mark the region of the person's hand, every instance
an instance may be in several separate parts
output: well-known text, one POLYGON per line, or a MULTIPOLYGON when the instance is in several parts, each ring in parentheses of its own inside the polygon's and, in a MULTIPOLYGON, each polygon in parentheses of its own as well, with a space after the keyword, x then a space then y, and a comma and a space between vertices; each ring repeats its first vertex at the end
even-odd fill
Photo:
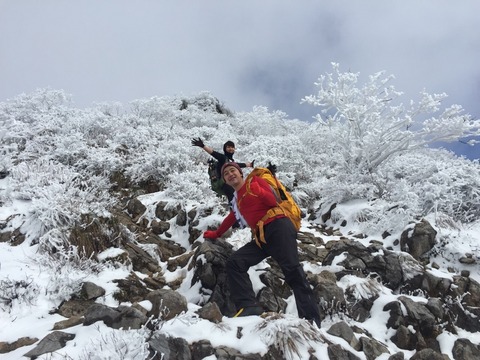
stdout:
POLYGON ((203 238, 215 239, 219 237, 218 232, 216 231, 206 230, 208 231, 205 231, 203 235, 205 237, 203 238))
POLYGON ((203 148, 205 146, 201 138, 193 138, 191 141, 192 146, 197 146, 201 148, 203 148))
POLYGON ((277 167, 277 166, 273 164, 270 162, 269 161, 267 168, 274 176, 276 175, 277 167))

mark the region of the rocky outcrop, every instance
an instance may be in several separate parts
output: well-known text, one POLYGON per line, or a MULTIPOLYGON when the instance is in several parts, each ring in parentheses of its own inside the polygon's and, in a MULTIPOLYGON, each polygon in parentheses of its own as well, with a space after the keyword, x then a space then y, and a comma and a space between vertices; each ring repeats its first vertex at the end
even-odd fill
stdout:
MULTIPOLYGON (((82 323, 86 326, 100 321, 114 329, 128 329, 151 328, 153 334, 149 341, 152 359, 160 359, 159 354, 164 354, 164 359, 202 359, 209 356, 225 359, 272 359, 283 350, 272 347, 267 355, 241 354, 236 350, 224 347, 213 347, 207 339, 190 344, 183 339, 170 337, 154 331, 154 323, 175 318, 189 309, 187 301, 177 290, 185 279, 166 280, 159 259, 166 264, 169 271, 180 269, 192 274, 189 286, 199 286, 203 295, 197 315, 219 325, 224 316, 233 316, 235 308, 231 301, 225 272, 226 262, 234 250, 229 243, 220 239, 213 241, 199 239, 201 232, 197 227, 202 216, 194 208, 188 211, 180 204, 160 202, 149 210, 136 198, 127 201, 123 209, 114 209, 112 219, 87 219, 89 226, 76 226, 70 238, 86 255, 96 257, 98 252, 113 246, 122 250, 121 255, 101 261, 113 266, 118 263, 131 265, 133 271, 127 278, 115 280, 118 289, 114 296, 119 302, 133 304, 111 307, 101 304, 96 300, 105 295, 105 290, 90 282, 84 283, 80 291, 59 306, 55 311, 67 319, 56 323, 53 332, 43 339, 19 339, 12 343, 0 343, 0 352, 9 352, 19 347, 38 342, 37 346, 24 355, 33 358, 60 348, 74 336, 62 331, 82 323), (191 247, 187 249, 175 243, 173 228, 187 232, 191 247), (155 219, 147 221, 144 216, 148 211, 155 213, 155 219)), ((426 266, 429 252, 436 244, 436 231, 424 220, 402 233, 399 251, 384 248, 380 240, 365 245, 359 237, 347 237, 332 229, 316 224, 313 232, 303 231, 298 236, 301 261, 317 266, 322 264, 326 269, 317 274, 306 273, 320 306, 322 319, 337 316, 361 323, 372 317, 371 310, 383 286, 396 295, 396 300, 384 305, 383 310, 388 316, 387 327, 393 334, 390 340, 400 349, 416 353, 412 359, 444 359, 437 338, 446 330, 454 332, 458 329, 479 333, 480 285, 465 272, 446 278, 439 277, 426 266), (353 286, 341 286, 342 279, 354 276, 362 286, 361 293, 353 286), (321 236, 338 235, 339 240, 324 242, 321 236)), ((345 342, 357 352, 363 352, 366 359, 374 359, 386 353, 391 360, 404 359, 404 353, 389 354, 388 348, 361 328, 348 325, 348 321, 341 321, 328 328, 328 333, 340 343, 327 343, 329 359, 358 359, 354 353, 340 344, 345 342)), ((275 262, 268 258, 268 266, 260 273, 260 279, 265 286, 258 292, 258 300, 267 310, 281 313, 285 310, 292 290, 283 282, 283 274, 275 262)), ((452 352, 455 359, 474 359, 479 357, 479 347, 466 339, 458 339, 452 352)))
POLYGON ((58 331, 54 331, 41 340, 33 349, 23 355, 26 357, 32 358, 34 359, 41 355, 53 352, 60 349, 65 346, 66 342, 74 339, 75 335, 64 332, 58 331))
POLYGON ((436 242, 436 232, 430 224, 425 219, 420 222, 414 225, 413 230, 411 229, 406 230, 402 233, 400 241, 401 250, 410 253, 415 259, 419 260, 423 258, 434 246, 436 242))

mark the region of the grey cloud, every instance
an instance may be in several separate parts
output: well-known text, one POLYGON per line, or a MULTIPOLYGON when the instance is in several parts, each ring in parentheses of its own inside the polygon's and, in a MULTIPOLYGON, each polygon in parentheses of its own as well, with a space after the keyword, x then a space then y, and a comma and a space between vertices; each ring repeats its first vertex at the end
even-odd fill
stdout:
POLYGON ((310 117, 315 110, 299 104, 301 98, 316 91, 313 84, 321 74, 331 70, 331 61, 340 63, 342 69, 361 73, 364 77, 382 70, 396 76, 395 86, 406 93, 408 99, 415 97, 424 88, 429 92, 445 92, 450 95, 449 101, 463 105, 467 112, 479 115, 478 92, 479 69, 476 64, 480 49, 480 34, 475 28, 480 7, 480 2, 473 0, 454 2, 443 0, 388 2, 377 0, 357 2, 279 2, 275 0, 231 2, 210 1, 194 2, 169 2, 112 0, 72 2, 49 0, 38 2, 27 0, 0 3, 0 101, 45 86, 62 89, 71 94, 78 106, 90 106, 93 102, 112 101, 128 102, 140 98, 210 91, 235 111, 250 111, 254 105, 266 105, 272 110, 280 109, 293 117, 310 117))

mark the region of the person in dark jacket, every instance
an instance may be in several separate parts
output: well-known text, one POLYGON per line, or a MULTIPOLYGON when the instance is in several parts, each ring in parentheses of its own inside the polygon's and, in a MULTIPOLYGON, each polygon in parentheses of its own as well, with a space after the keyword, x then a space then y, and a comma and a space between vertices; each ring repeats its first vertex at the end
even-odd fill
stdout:
MULTIPOLYGON (((246 244, 235 252, 227 261, 226 267, 231 297, 237 308, 236 316, 261 315, 264 311, 257 300, 248 273, 248 269, 270 256, 278 263, 285 277, 285 281, 292 289, 295 299, 299 317, 304 318, 320 327, 321 321, 317 300, 299 261, 297 238, 297 231, 290 219, 284 214, 279 213, 265 220, 263 225, 265 242, 259 245, 253 240, 246 244)), ((220 237, 237 221, 257 232, 259 222, 263 220, 269 210, 278 206, 277 200, 268 183, 262 178, 254 176, 250 184, 249 192, 246 188, 246 184, 240 166, 233 162, 223 164, 222 171, 222 176, 225 182, 234 188, 236 204, 217 230, 204 231, 204 238, 215 239, 220 237)))
MULTIPOLYGON (((217 160, 217 179, 223 179, 220 172, 223 165, 228 162, 234 162, 233 156, 235 152, 235 146, 234 142, 230 141, 225 142, 223 146, 223 154, 214 150, 212 147, 206 146, 201 138, 195 138, 191 140, 192 146, 196 146, 201 148, 217 160)), ((234 193, 234 189, 226 183, 223 183, 222 190, 227 197, 229 204, 233 198, 234 193)), ((242 168, 249 167, 254 168, 254 161, 246 163, 236 162, 242 168)))

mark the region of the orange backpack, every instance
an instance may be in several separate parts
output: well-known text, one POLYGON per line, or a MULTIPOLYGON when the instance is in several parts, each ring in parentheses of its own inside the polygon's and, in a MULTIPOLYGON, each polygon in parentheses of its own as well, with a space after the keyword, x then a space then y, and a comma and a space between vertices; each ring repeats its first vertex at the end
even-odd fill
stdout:
POLYGON ((256 167, 246 178, 246 193, 252 194, 250 187, 251 181, 254 176, 257 176, 267 181, 277 199, 278 206, 271 209, 264 216, 257 224, 258 234, 254 233, 257 245, 261 246, 261 242, 266 243, 264 236, 263 225, 266 220, 281 214, 285 215, 290 219, 297 231, 300 229, 301 223, 301 211, 291 195, 286 189, 284 185, 273 175, 269 169, 256 167))

